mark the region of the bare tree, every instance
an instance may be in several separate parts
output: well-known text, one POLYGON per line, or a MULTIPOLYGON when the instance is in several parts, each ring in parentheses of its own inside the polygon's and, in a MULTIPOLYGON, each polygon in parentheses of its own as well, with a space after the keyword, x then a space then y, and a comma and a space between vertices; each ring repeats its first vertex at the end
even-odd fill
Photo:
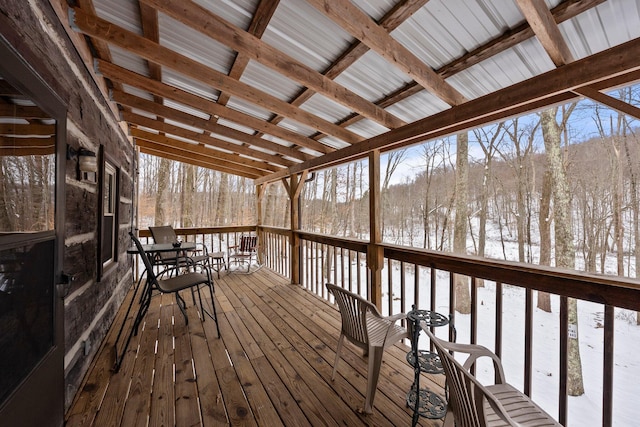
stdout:
POLYGON ((168 218, 166 213, 165 204, 167 202, 166 197, 169 184, 170 165, 170 161, 161 157, 159 165, 156 184, 157 186, 155 205, 154 224, 157 226, 166 224, 168 218))
POLYGON ((529 159, 533 152, 535 135, 540 122, 536 121, 533 125, 521 128, 519 119, 512 120, 512 126, 506 129, 514 148, 513 156, 500 152, 501 156, 510 166, 510 168, 515 176, 516 188, 516 209, 515 213, 517 238, 518 244, 518 258, 519 262, 526 262, 531 260, 529 251, 525 257, 525 247, 530 247, 530 219, 531 211, 527 205, 531 192, 534 191, 535 182, 531 179, 532 172, 530 166, 529 159))
MULTIPOLYGON (((575 251, 573 245, 573 235, 571 225, 571 196, 567 179, 561 151, 561 140, 560 125, 556 122, 557 107, 541 111, 541 123, 545 148, 547 156, 547 164, 551 177, 554 214, 555 248, 555 259, 556 267, 573 269, 575 265, 575 251)), ((574 331, 568 341, 568 373, 567 378, 569 395, 576 396, 584 394, 584 389, 579 344, 577 306, 577 301, 573 298, 569 298, 568 305, 568 314, 569 328, 574 331)))
MULTIPOLYGON (((468 133, 459 133, 457 137, 456 172, 455 210, 454 239, 453 249, 456 254, 466 254, 466 248, 468 207, 468 171, 469 167, 468 154, 468 133)), ((456 311, 466 315, 471 312, 471 299, 469 285, 469 281, 467 276, 455 275, 455 289, 456 311)))
POLYGON ((401 164, 405 157, 406 149, 399 149, 401 150, 391 151, 387 153, 387 160, 384 175, 382 180, 380 192, 382 204, 381 209, 382 214, 381 217, 381 228, 383 231, 383 235, 386 228, 386 223, 387 217, 390 213, 389 195, 388 195, 391 179, 399 164, 401 164))
POLYGON ((484 128, 475 129, 474 133, 479 144, 484 154, 482 161, 482 173, 480 195, 479 218, 478 244, 477 255, 484 256, 487 236, 486 235, 486 228, 490 194, 489 187, 493 171, 492 170, 493 161, 494 157, 499 150, 499 143, 503 136, 504 122, 500 122, 498 125, 490 129, 484 128))

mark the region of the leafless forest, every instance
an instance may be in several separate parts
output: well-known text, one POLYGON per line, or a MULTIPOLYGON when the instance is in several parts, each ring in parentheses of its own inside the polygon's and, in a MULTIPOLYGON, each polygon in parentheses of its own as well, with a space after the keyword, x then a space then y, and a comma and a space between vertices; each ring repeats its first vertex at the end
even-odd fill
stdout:
MULTIPOLYGON (((635 277, 639 214, 637 181, 640 167, 640 157, 637 125, 632 118, 599 107, 570 104, 525 117, 511 120, 383 155, 381 185, 384 238, 386 242, 439 250, 461 252, 455 245, 456 235, 463 235, 463 250, 471 254, 513 259, 508 247, 516 245, 518 261, 553 265, 552 258, 558 263, 558 242, 561 238, 571 254, 563 266, 635 277), (615 271, 606 270, 606 255, 616 257, 615 271), (500 251, 487 252, 487 242, 499 243, 500 251), (582 131, 585 125, 592 130, 587 138, 582 131), (461 169, 467 177, 461 180, 461 169)), ((256 222, 256 190, 251 180, 143 155, 140 161, 140 227, 166 222, 178 227, 251 224, 256 222)), ((368 239, 368 167, 366 159, 310 174, 302 194, 302 228, 310 231, 360 239, 368 239)), ((281 183, 267 186, 263 202, 263 224, 288 227, 288 199, 281 183)), ((616 93, 633 104, 635 91, 625 90, 616 93)))

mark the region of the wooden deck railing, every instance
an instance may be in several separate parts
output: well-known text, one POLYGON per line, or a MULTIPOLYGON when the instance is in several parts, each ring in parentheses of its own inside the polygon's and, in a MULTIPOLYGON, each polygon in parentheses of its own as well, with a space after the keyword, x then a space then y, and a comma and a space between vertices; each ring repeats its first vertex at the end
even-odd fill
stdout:
MULTIPOLYGON (((383 244, 384 262, 381 311, 386 315, 409 311, 413 305, 451 315, 458 332, 458 341, 478 343, 480 334, 492 337, 492 342, 480 341, 503 358, 515 359, 521 369, 515 381, 527 395, 532 395, 533 377, 541 360, 534 360, 534 350, 537 345, 545 345, 549 358, 558 360, 557 390, 550 391, 557 397, 557 409, 547 410, 566 426, 568 409, 567 353, 569 333, 559 333, 549 342, 534 342, 534 291, 548 292, 559 302, 553 315, 559 331, 569 331, 568 310, 569 298, 602 304, 603 319, 602 376, 596 380, 602 384, 602 426, 612 426, 614 351, 613 339, 616 307, 640 312, 640 284, 635 280, 611 276, 603 276, 539 266, 383 244), (468 276, 471 292, 470 314, 462 315, 456 312, 455 289, 456 275, 468 276), (505 318, 506 309, 513 303, 508 296, 514 293, 521 293, 523 302, 521 324, 515 324, 513 318, 505 318), (518 348, 503 338, 515 328, 522 331, 523 344, 518 348), (493 306, 491 318, 485 316, 486 306, 493 306), (479 300, 481 286, 490 288, 491 292, 482 291, 483 300, 479 300)), ((293 234, 292 230, 270 227, 248 227, 219 227, 175 230, 186 239, 207 244, 215 251, 225 251, 228 243, 243 233, 257 230, 260 236, 261 259, 264 265, 284 276, 291 278, 291 265, 299 265, 300 284, 313 293, 328 299, 325 282, 333 282, 369 298, 371 294, 371 280, 367 264, 367 252, 370 246, 368 241, 333 237, 305 232, 297 232, 300 242, 299 254, 292 254, 289 247, 293 234), (298 256, 297 263, 291 259, 298 256)), ((149 231, 140 230, 140 236, 145 237, 149 231)), ((596 375, 593 371, 584 375, 596 375)))
MULTIPOLYGON (((640 284, 635 280, 620 277, 596 275, 541 266, 466 256, 384 244, 384 264, 382 288, 382 313, 387 314, 410 311, 412 305, 450 314, 459 332, 459 340, 474 343, 479 342, 479 330, 489 328, 494 342, 480 342, 493 349, 500 357, 515 359, 521 367, 521 372, 517 373, 522 390, 528 395, 532 394, 533 373, 538 369, 534 356, 535 345, 545 345, 550 358, 557 358, 559 367, 556 395, 558 400, 555 417, 563 424, 567 423, 568 403, 568 359, 569 333, 558 333, 551 343, 534 343, 534 291, 549 292, 559 301, 555 314, 559 331, 569 331, 568 310, 569 298, 602 304, 603 317, 602 378, 597 379, 602 385, 602 426, 612 426, 614 351, 613 341, 616 307, 640 312, 640 284), (455 289, 456 275, 467 276, 471 291, 470 313, 466 316, 456 313, 455 289), (504 296, 514 292, 523 293, 522 324, 515 324, 513 319, 504 317, 509 299, 504 296), (521 349, 514 351, 513 343, 504 342, 505 328, 522 330, 523 344, 521 349), (478 300, 479 288, 484 286, 491 287, 492 293, 483 293, 483 298, 493 294, 494 301, 478 300), (490 320, 481 314, 481 306, 493 305, 493 315, 490 320), (508 347, 508 354, 503 350, 508 347)), ((324 283, 333 282, 369 298, 371 281, 367 266, 369 242, 300 232, 300 280, 302 286, 324 298, 328 298, 324 283)), ((268 247, 271 234, 263 234, 264 243, 268 247)), ((585 376, 594 375, 594 372, 585 372, 585 376)))

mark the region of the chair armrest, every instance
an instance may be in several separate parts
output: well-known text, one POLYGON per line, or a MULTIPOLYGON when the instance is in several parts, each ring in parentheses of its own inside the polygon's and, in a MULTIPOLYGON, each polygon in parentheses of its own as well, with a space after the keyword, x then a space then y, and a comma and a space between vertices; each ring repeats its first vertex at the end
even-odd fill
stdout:
MULTIPOLYGON (((477 360, 483 357, 489 357, 493 363, 495 372, 497 375, 496 380, 496 384, 501 384, 506 382, 504 371, 500 358, 494 353, 484 346, 476 344, 470 344, 454 343, 442 340, 438 340, 440 344, 447 350, 454 352, 467 354, 469 355, 462 365, 466 370, 470 370, 477 360)), ((430 331, 428 326, 422 322, 420 326, 431 339, 437 339, 434 334, 430 331)))
POLYGON ((208 255, 209 251, 207 247, 204 243, 196 243, 196 250, 200 251, 200 250, 204 252, 204 255, 208 255))
POLYGON ((385 317, 384 318, 384 319, 392 322, 396 322, 397 320, 406 319, 407 315, 404 313, 397 313, 397 314, 385 317))
POLYGON ((376 322, 380 328, 385 330, 383 342, 386 343, 390 339, 395 341, 397 336, 398 340, 402 338, 402 335, 406 335, 408 338, 408 331, 405 327, 405 333, 400 335, 396 326, 397 321, 406 318, 406 313, 400 313, 390 316, 381 316, 373 304, 367 310, 371 317, 367 322, 376 322))

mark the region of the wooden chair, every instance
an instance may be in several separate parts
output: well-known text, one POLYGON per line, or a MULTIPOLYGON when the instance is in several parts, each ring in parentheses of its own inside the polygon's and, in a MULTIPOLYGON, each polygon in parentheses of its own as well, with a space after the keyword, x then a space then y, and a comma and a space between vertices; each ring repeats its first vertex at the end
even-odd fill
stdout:
POLYGON ((448 410, 444 422, 444 427, 483 427, 506 426, 561 426, 527 396, 506 382, 503 368, 500 359, 492 352, 485 347, 478 345, 453 343, 441 340, 434 336, 427 326, 421 325, 435 347, 440 358, 445 372, 448 391, 448 410), (482 385, 469 371, 480 357, 488 357, 492 360, 495 372, 496 384, 487 386, 482 385), (454 357, 451 352, 469 354, 467 358, 462 365, 454 357))
POLYGON ((409 337, 407 329, 395 324, 398 320, 407 318, 403 312, 393 316, 383 317, 378 311, 375 305, 360 296, 328 282, 326 286, 329 292, 334 296, 340 312, 342 321, 341 331, 338 343, 332 376, 332 380, 334 379, 343 344, 345 338, 352 343, 364 350, 364 356, 368 356, 368 369, 367 386, 364 409, 364 413, 372 413, 374 399, 384 350, 402 339, 409 337))
POLYGON ((242 235, 239 240, 239 244, 228 247, 228 266, 230 267, 232 261, 236 263, 247 264, 247 273, 251 272, 252 259, 258 263, 258 238, 254 235, 242 235))

